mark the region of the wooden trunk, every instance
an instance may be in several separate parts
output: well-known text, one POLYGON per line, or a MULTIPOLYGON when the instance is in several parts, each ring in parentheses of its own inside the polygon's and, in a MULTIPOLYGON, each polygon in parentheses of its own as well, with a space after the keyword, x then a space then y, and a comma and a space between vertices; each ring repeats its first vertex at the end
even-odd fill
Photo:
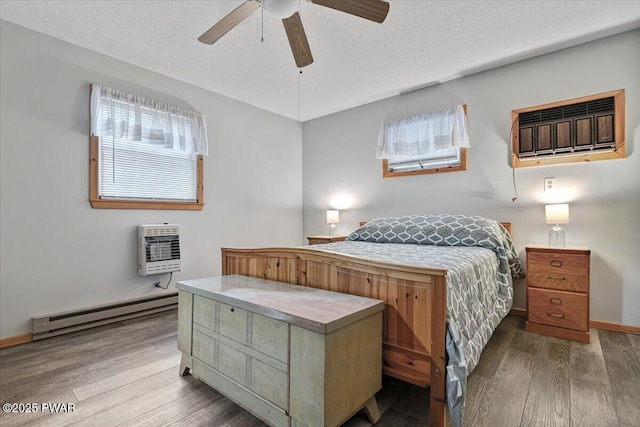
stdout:
POLYGON ((273 427, 338 427, 360 410, 365 409, 372 423, 376 423, 380 417, 375 395, 381 389, 382 375, 382 313, 384 305, 381 301, 240 275, 229 275, 178 282, 179 310, 178 341, 183 354, 180 374, 185 375, 190 369, 199 378, 273 427))
POLYGON ((402 265, 369 260, 346 255, 322 251, 311 248, 278 248, 242 249, 222 248, 222 275, 238 274, 378 299, 384 301, 385 307, 383 318, 383 373, 422 387, 431 386, 431 426, 445 426, 445 388, 446 354, 445 344, 446 324, 446 270, 402 265))

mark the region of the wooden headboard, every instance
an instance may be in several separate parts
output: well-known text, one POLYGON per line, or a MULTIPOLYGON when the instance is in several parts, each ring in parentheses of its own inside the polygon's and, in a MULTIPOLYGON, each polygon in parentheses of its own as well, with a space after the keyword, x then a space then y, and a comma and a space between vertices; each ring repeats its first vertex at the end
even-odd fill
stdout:
POLYGON ((512 237, 512 227, 510 222, 500 222, 505 228, 512 237))

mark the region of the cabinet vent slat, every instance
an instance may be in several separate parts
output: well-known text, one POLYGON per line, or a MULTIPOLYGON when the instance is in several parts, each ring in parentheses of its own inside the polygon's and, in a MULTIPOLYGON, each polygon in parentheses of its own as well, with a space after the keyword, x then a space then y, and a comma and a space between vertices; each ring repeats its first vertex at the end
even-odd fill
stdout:
POLYGON ((520 114, 519 118, 520 122, 520 126, 572 118, 588 115, 592 115, 597 113, 614 112, 614 97, 609 97, 601 99, 545 109, 528 112, 520 114))

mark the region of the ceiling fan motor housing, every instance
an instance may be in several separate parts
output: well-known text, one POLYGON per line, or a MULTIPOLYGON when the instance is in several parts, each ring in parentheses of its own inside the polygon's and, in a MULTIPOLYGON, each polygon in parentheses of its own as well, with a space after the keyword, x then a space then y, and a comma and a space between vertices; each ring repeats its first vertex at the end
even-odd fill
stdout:
POLYGON ((298 11, 299 4, 299 0, 261 0, 262 8, 263 6, 265 12, 278 18, 283 19, 287 18, 291 16, 298 11))

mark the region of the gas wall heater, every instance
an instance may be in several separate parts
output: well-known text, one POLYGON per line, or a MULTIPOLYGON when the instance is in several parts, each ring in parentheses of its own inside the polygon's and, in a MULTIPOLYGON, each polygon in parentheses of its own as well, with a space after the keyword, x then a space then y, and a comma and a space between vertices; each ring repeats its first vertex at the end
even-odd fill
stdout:
POLYGON ((181 270, 181 259, 179 235, 179 225, 173 224, 159 224, 157 225, 140 225, 138 228, 138 271, 140 275, 145 276, 155 274, 172 272, 181 270))

